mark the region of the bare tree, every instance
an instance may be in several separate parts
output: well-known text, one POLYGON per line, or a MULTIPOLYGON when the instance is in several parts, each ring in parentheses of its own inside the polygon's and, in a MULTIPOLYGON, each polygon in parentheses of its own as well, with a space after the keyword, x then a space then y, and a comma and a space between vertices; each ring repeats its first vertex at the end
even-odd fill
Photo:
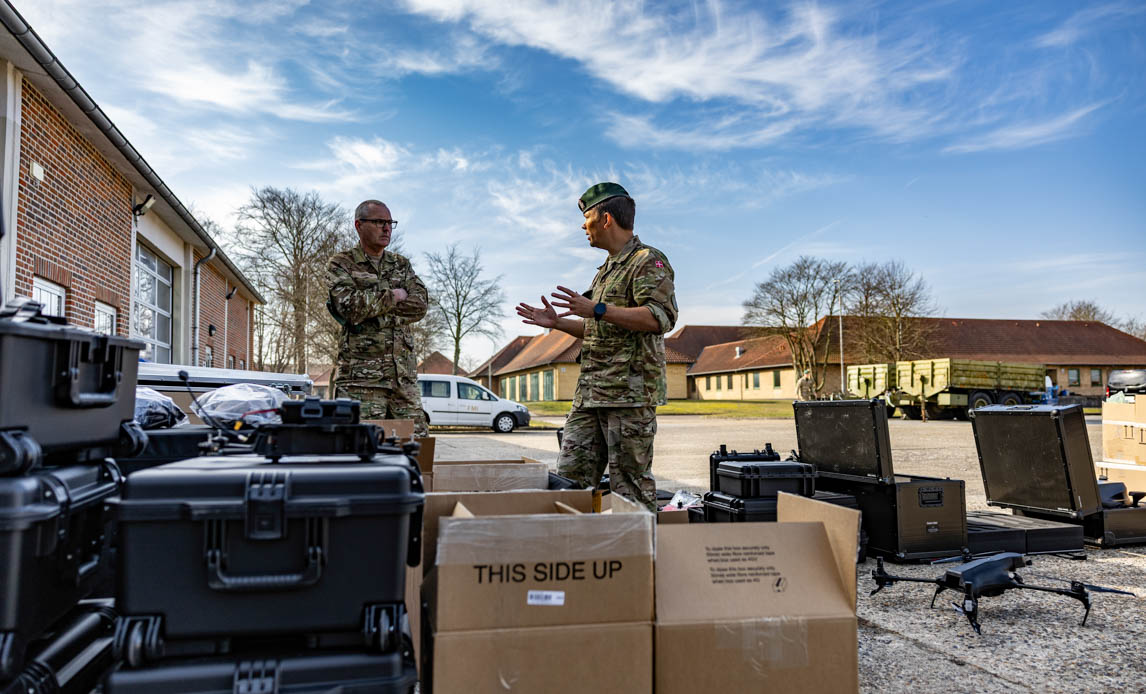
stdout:
POLYGON ((1112 326, 1118 326, 1120 322, 1113 314, 1100 306, 1097 302, 1089 300, 1079 300, 1075 301, 1067 301, 1041 313, 1041 317, 1053 320, 1065 320, 1099 322, 1112 326))
MULTIPOLYGON (((331 254, 355 241, 346 211, 336 204, 326 202, 315 192, 301 193, 292 189, 268 187, 252 190, 251 199, 237 211, 238 224, 234 242, 245 273, 252 277, 273 306, 267 306, 264 312, 267 321, 265 339, 275 341, 273 363, 285 357, 300 373, 308 368, 308 343, 315 338, 323 359, 333 363, 337 344, 337 325, 325 312, 324 269, 331 254)), ((267 360, 260 354, 260 362, 267 360)))
POLYGON ((453 373, 457 375, 461 358, 461 340, 470 335, 496 337, 503 334, 498 321, 505 316, 502 306, 506 299, 500 285, 502 276, 491 279, 482 279, 482 266, 480 262, 480 252, 477 248, 468 256, 459 253, 457 243, 449 246, 444 253, 426 253, 429 270, 427 285, 434 300, 429 313, 436 313, 445 324, 446 332, 453 344, 453 373))
POLYGON ((1146 322, 1140 318, 1128 317, 1118 326, 1121 330, 1142 340, 1146 340, 1146 322))
POLYGON ((926 282, 912 271, 902 261, 894 260, 881 263, 866 263, 855 268, 853 290, 849 298, 849 312, 860 320, 856 321, 857 339, 864 359, 868 361, 895 361, 922 358, 928 353, 933 331, 930 323, 921 319, 938 311, 926 282))
POLYGON ((827 328, 815 325, 819 319, 830 315, 833 308, 842 307, 842 298, 852 292, 854 277, 846 263, 802 256, 789 266, 773 270, 768 279, 757 284, 751 298, 743 303, 745 311, 742 322, 745 326, 755 326, 761 334, 780 335, 785 339, 790 350, 793 366, 798 374, 809 368, 812 373, 816 390, 823 388, 828 353, 830 348, 827 328))

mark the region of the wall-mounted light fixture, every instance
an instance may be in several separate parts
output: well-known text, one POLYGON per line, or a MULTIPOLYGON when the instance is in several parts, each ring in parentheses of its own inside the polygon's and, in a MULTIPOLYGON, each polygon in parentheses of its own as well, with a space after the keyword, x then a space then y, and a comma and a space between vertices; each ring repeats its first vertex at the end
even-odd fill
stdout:
POLYGON ((225 300, 229 301, 234 295, 235 294, 237 290, 237 286, 235 286, 228 291, 225 297, 225 300))
POLYGON ((144 200, 132 207, 133 216, 140 217, 147 213, 154 204, 156 200, 151 194, 147 194, 144 200))
POLYGON ((211 338, 212 337, 214 336, 216 332, 216 328, 213 324, 209 324, 208 329, 208 334, 211 338))

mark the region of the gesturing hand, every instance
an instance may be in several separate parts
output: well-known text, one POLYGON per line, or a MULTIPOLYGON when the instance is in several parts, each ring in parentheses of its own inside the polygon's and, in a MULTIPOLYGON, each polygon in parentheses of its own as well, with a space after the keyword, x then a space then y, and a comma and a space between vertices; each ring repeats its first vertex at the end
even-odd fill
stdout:
POLYGON ((558 286, 558 291, 550 294, 556 299, 552 304, 558 308, 567 309, 564 313, 558 315, 557 318, 576 315, 582 318, 589 318, 593 316, 595 303, 590 299, 566 287, 558 286))
POLYGON ((537 308, 521 302, 516 308, 518 315, 522 317, 523 323, 550 329, 556 327, 558 317, 555 310, 543 295, 540 300, 544 303, 544 308, 537 308))

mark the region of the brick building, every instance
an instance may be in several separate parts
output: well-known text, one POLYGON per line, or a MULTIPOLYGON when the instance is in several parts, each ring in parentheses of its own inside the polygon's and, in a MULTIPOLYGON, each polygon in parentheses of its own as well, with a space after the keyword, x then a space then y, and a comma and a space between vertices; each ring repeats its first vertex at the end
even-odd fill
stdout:
POLYGON ((155 172, 8 3, 0 1, 0 77, 4 88, 0 92, 0 191, 6 235, 0 242, 0 295, 5 299, 29 295, 44 304, 48 312, 65 316, 72 324, 141 339, 146 345, 145 358, 158 362, 247 369, 252 360, 251 316, 261 296, 155 172))

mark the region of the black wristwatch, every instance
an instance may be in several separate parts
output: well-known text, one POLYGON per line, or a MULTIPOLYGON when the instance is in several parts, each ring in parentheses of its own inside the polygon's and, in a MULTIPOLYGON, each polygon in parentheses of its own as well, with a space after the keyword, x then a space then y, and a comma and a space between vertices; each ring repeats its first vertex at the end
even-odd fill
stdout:
POLYGON ((604 317, 607 309, 607 305, 603 302, 599 302, 594 306, 593 313, 593 317, 598 320, 604 317))

